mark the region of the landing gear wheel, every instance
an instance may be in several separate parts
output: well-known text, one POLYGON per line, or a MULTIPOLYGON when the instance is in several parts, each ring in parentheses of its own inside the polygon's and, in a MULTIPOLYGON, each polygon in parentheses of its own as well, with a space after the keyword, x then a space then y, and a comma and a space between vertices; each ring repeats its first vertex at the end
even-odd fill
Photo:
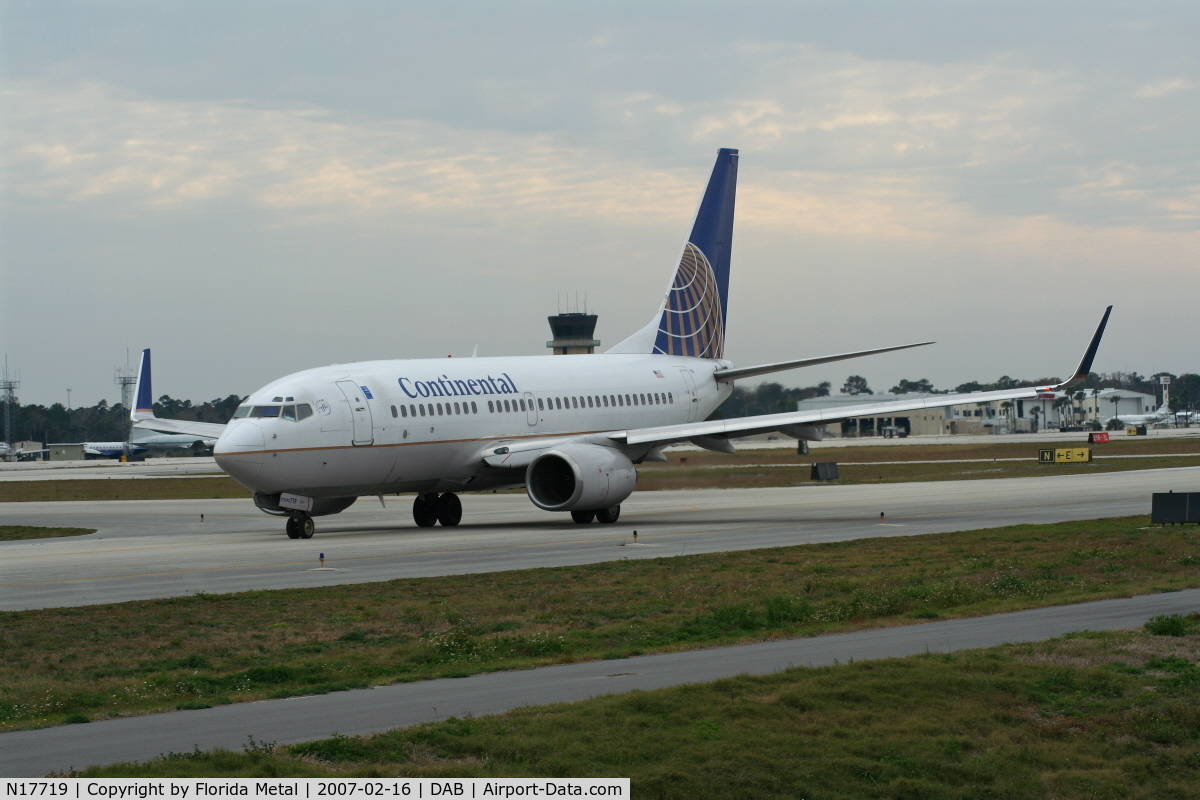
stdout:
POLYGON ((572 518, 575 523, 582 524, 590 523, 596 518, 597 512, 593 510, 589 510, 585 511, 574 511, 570 512, 572 518))
POLYGON ((297 513, 289 516, 285 529, 289 538, 294 539, 311 539, 315 532, 315 524, 309 515, 301 513, 297 513))
POLYGON ((438 498, 437 505, 437 520, 444 526, 451 527, 456 526, 460 523, 462 515, 462 507, 461 502, 457 495, 453 493, 444 493, 438 498))
POLYGON ((437 522, 437 496, 430 494, 418 494, 413 503, 413 514, 414 522, 420 527, 433 527, 437 522))
POLYGON ((604 524, 609 524, 614 523, 619 519, 621 506, 619 504, 607 509, 602 509, 595 512, 597 521, 604 524))

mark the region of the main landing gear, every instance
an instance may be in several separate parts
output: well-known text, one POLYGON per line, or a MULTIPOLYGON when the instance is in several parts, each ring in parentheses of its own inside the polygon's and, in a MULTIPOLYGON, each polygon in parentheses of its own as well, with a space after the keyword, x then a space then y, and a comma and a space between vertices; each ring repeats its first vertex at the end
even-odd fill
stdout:
POLYGON ((440 495, 433 493, 418 494, 413 505, 413 515, 415 523, 420 527, 431 527, 438 523, 444 526, 451 527, 456 526, 460 523, 462 515, 462 503, 456 494, 448 492, 440 495))
POLYGON ((572 511, 571 515, 574 522, 580 524, 586 524, 595 521, 605 524, 615 523, 618 519, 620 515, 620 504, 606 509, 580 511, 572 511))
POLYGON ((315 532, 315 524, 313 520, 309 515, 302 512, 297 512, 289 515, 286 525, 286 532, 288 537, 292 539, 311 539, 315 532))

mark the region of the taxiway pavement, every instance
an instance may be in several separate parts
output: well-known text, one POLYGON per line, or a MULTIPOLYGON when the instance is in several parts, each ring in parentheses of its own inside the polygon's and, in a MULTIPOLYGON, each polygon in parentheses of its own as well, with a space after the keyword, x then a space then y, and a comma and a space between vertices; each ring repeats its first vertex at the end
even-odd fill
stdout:
POLYGON ((147 760, 164 753, 221 748, 237 750, 252 739, 287 744, 331 736, 368 734, 453 716, 493 714, 524 706, 577 701, 603 695, 707 681, 744 674, 769 674, 795 666, 826 666, 834 663, 987 647, 1009 642, 1037 641, 1079 630, 1133 629, 1158 614, 1189 613, 1200 608, 1200 588, 1185 591, 826 636, 481 675, 463 679, 445 679, 312 696, 257 702, 0 734, 0 776, 31 777, 97 764, 147 760))
POLYGON ((287 540, 281 519, 262 515, 249 500, 198 500, 0 503, 0 523, 97 528, 97 533, 78 537, 0 542, 0 610, 87 605, 185 595, 370 582, 409 577, 474 573, 791 545, 884 536, 898 536, 1148 513, 1152 491, 1200 491, 1200 467, 1049 477, 759 489, 638 492, 625 502, 618 524, 574 525, 568 515, 540 512, 523 494, 463 495, 464 518, 459 528, 415 528, 407 498, 392 498, 385 509, 373 498, 364 498, 341 515, 317 518, 317 535, 311 540, 287 540), (318 555, 325 554, 327 569, 318 569, 318 555), (632 531, 639 532, 639 545, 632 545, 632 531))

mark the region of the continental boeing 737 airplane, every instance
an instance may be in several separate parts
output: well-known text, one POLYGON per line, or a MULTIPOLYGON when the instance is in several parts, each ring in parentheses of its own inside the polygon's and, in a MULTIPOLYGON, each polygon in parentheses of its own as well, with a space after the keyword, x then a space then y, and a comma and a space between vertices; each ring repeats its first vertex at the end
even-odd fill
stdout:
POLYGON ((524 487, 530 500, 542 510, 570 513, 576 523, 617 521, 621 503, 634 491, 638 463, 665 460, 661 447, 686 441, 718 452, 734 452, 729 439, 773 430, 804 440, 820 440, 824 424, 867 415, 893 415, 968 402, 1030 398, 1071 387, 1087 377, 1111 308, 1107 309, 1073 377, 1059 385, 930 397, 853 407, 715 420, 708 419, 739 379, 930 344, 926 342, 739 368, 723 358, 738 152, 722 148, 665 297, 648 325, 603 354, 372 361, 321 367, 282 377, 250 395, 226 427, 154 419, 149 395, 139 396, 133 416, 138 427, 205 437, 219 435, 213 452, 220 467, 251 492, 260 510, 285 518, 289 538, 311 538, 315 517, 342 512, 360 497, 415 491, 412 513, 417 526, 458 525, 463 511, 458 493, 524 487))

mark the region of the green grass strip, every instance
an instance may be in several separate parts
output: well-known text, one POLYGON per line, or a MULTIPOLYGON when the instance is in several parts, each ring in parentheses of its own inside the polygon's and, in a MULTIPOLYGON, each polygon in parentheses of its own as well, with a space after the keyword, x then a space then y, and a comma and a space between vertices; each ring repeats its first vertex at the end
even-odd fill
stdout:
POLYGON ((1148 527, 1144 516, 917 536, 884 538, 768 549, 317 588, 195 596, 97 606, 0 613, 0 730, 61 724, 76 714, 92 718, 213 705, 426 679, 894 625, 1200 586, 1200 529, 1148 527))
POLYGON ((35 539, 84 535, 94 533, 96 529, 59 527, 19 526, 0 525, 0 541, 35 539))
POLYGON ((767 676, 738 678, 515 711, 476 719, 451 719, 367 737, 341 737, 286 747, 250 741, 241 754, 227 751, 171 755, 140 765, 123 764, 88 770, 86 776, 252 777, 256 776, 467 777, 629 777, 638 798, 944 798, 1195 798, 1200 781, 1200 672, 1195 663, 1200 636, 1155 636, 1143 631, 1074 635, 1050 641, 944 655, 925 655, 821 668, 798 668, 767 676))

